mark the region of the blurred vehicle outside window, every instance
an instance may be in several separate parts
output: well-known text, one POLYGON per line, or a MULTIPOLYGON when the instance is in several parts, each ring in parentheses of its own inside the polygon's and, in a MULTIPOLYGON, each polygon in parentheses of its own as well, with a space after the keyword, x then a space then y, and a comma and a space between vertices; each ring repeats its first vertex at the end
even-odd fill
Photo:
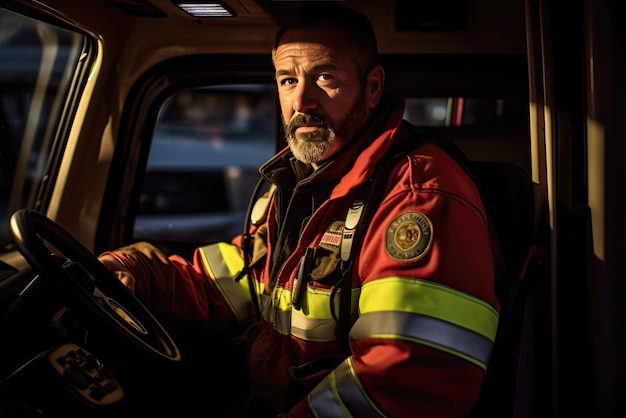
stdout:
POLYGON ((258 168, 276 152, 278 122, 277 99, 274 85, 242 84, 215 86, 181 91, 168 99, 161 109, 155 128, 133 236, 134 240, 151 240, 177 242, 208 242, 230 239, 241 232, 249 199, 259 178, 258 168))
POLYGON ((418 126, 425 127, 444 127, 459 126, 490 127, 504 126, 515 128, 523 127, 528 125, 528 113, 526 101, 518 101, 507 99, 479 98, 447 97, 442 98, 434 97, 407 97, 404 118, 418 126))

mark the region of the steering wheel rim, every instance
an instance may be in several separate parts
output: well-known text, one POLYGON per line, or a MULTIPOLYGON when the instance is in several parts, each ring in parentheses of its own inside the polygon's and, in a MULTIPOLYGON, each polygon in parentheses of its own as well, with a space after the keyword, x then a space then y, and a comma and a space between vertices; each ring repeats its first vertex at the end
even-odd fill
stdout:
POLYGON ((10 225, 13 241, 18 250, 38 275, 44 277, 60 287, 71 300, 78 304, 107 329, 115 334, 155 360, 176 363, 181 362, 181 352, 170 335, 152 314, 98 259, 94 254, 61 226, 41 213, 31 209, 20 209, 13 213, 10 220, 10 225), (84 283, 80 283, 70 273, 68 269, 51 251, 45 242, 49 243, 70 261, 81 268, 81 274, 88 274, 95 284, 95 288, 91 289, 84 283))

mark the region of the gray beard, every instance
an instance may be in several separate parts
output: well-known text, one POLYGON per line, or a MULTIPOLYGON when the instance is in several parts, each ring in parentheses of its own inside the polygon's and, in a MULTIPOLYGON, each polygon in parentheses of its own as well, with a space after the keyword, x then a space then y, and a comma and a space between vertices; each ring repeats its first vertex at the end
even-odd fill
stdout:
POLYGON ((325 118, 326 126, 318 128, 317 131, 293 136, 296 128, 292 122, 284 126, 287 142, 295 158, 300 161, 306 164, 314 163, 323 161, 333 156, 358 134, 363 127, 370 116, 370 112, 366 104, 362 101, 362 93, 356 101, 349 113, 345 121, 340 125, 336 127, 329 126, 328 122, 325 118))

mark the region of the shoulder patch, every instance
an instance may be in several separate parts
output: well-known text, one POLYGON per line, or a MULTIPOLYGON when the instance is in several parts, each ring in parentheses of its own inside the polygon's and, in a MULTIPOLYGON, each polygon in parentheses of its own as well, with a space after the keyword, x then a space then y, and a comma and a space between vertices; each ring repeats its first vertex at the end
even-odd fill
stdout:
POLYGON ((408 212, 400 215, 391 223, 387 230, 385 244, 387 253, 395 260, 404 261, 414 261, 419 259, 426 255, 431 248, 433 233, 433 227, 429 218, 424 214, 420 212, 408 212))

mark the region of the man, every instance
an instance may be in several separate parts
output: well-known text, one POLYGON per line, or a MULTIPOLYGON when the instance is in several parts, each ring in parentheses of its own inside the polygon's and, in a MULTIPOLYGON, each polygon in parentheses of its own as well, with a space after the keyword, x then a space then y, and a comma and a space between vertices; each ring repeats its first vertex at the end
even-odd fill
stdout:
POLYGON ((259 169, 272 188, 258 200, 248 219, 250 235, 196 249, 192 263, 176 255, 167 256, 148 243, 138 243, 101 255, 100 260, 151 309, 173 321, 203 324, 208 330, 247 331, 249 374, 255 396, 270 405, 273 412, 291 417, 458 417, 467 415, 477 401, 496 332, 499 306, 494 291, 494 264, 486 216, 478 190, 462 166, 438 145, 423 138, 403 119, 404 100, 384 91, 384 70, 379 61, 375 36, 366 17, 343 7, 311 5, 293 13, 278 32, 272 53, 286 139, 289 145, 259 169))

